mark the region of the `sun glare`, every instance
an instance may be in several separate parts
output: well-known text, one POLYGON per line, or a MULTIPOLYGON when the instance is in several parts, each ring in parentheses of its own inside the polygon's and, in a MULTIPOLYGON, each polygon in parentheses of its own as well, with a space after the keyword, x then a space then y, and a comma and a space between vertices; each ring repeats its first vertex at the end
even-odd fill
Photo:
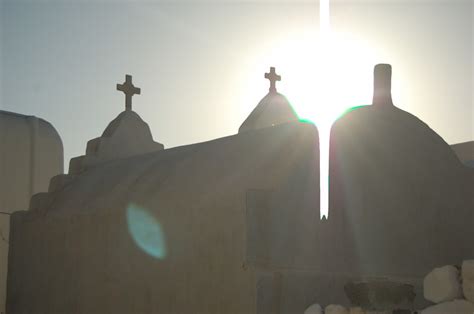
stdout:
MULTIPOLYGON (((321 215, 328 215, 328 175, 329 153, 329 139, 330 129, 334 121, 349 108, 360 105, 372 103, 373 66, 380 61, 377 57, 378 53, 366 42, 350 34, 333 33, 329 31, 324 33, 310 32, 303 34, 294 34, 289 38, 274 46, 268 51, 261 53, 261 59, 257 60, 253 69, 258 72, 253 73, 253 77, 265 82, 261 78, 270 66, 275 66, 282 79, 277 85, 277 90, 288 98, 300 118, 315 123, 320 134, 321 190, 321 215)), ((252 90, 254 100, 263 96, 261 89, 255 91, 255 86, 262 86, 257 83, 252 90)))

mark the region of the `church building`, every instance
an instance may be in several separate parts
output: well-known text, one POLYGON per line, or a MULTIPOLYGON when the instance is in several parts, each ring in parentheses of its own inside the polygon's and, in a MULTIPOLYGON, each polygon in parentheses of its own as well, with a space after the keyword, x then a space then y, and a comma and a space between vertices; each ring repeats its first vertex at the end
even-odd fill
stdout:
POLYGON ((101 136, 88 142, 85 155, 70 160, 69 173, 51 178, 48 191, 32 196, 28 210, 16 212, 11 217, 7 304, 7 313, 302 313, 310 304, 349 304, 343 289, 347 283, 375 279, 413 285, 416 296, 409 300, 413 308, 423 303, 422 282, 424 275, 435 266, 456 263, 474 254, 474 248, 468 239, 474 238, 474 194, 474 169, 463 164, 445 141, 417 117, 396 107, 391 100, 391 66, 382 64, 375 67, 373 104, 349 112, 335 122, 331 131, 329 216, 320 220, 320 157, 318 128, 313 124, 300 121, 284 96, 276 91, 276 83, 280 78, 273 67, 265 76, 270 82, 270 89, 234 135, 206 142, 167 149, 153 139, 149 127, 132 108, 132 96, 141 92, 127 75, 125 83, 116 87, 126 95, 126 109, 107 126, 101 136))

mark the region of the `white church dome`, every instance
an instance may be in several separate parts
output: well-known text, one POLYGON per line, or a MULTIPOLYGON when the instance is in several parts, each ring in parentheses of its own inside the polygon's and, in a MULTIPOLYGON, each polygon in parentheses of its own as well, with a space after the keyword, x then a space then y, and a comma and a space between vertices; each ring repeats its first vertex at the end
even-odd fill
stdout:
POLYGON ((126 97, 125 110, 109 123, 101 136, 88 141, 85 155, 72 158, 69 165, 69 174, 72 175, 78 174, 95 165, 113 160, 144 154, 164 149, 164 145, 154 141, 151 131, 148 125, 136 112, 132 111, 132 96, 141 93, 141 89, 136 87, 132 83, 132 75, 126 75, 126 81, 122 84, 117 84, 117 90, 124 92, 126 97))
POLYGON ((294 121, 298 121, 298 117, 286 97, 276 91, 275 82, 281 80, 281 77, 275 73, 275 68, 271 67, 270 72, 265 74, 265 78, 269 79, 271 84, 269 92, 258 104, 240 127, 239 129, 239 133, 246 131, 268 127, 275 125, 294 121))

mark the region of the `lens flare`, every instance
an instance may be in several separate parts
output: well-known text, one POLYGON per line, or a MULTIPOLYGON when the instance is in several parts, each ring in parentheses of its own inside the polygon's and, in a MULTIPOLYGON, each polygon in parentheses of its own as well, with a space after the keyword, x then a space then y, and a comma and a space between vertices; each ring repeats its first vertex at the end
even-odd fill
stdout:
POLYGON ((138 247, 148 254, 158 259, 165 259, 167 252, 164 234, 161 226, 155 217, 146 210, 134 204, 130 204, 127 208, 126 213, 129 232, 138 247))
POLYGON ((364 107, 369 106, 368 103, 367 105, 363 105, 355 106, 349 108, 342 113, 336 120, 340 119, 341 118, 347 114, 360 108, 364 107))
POLYGON ((309 27, 295 32, 291 32, 268 45, 260 47, 249 62, 249 74, 243 81, 247 85, 241 88, 245 91, 241 100, 242 106, 242 116, 247 116, 255 104, 255 100, 262 96, 262 91, 268 85, 261 78, 269 66, 275 66, 283 79, 278 83, 277 90, 288 97, 302 122, 312 121, 318 127, 320 144, 320 202, 321 215, 328 217, 329 209, 329 186, 328 182, 329 168, 329 137, 332 124, 352 107, 370 102, 372 97, 373 68, 375 64, 385 62, 384 51, 366 39, 355 33, 340 30, 331 26, 330 19, 330 0, 320 0, 320 27, 309 27))

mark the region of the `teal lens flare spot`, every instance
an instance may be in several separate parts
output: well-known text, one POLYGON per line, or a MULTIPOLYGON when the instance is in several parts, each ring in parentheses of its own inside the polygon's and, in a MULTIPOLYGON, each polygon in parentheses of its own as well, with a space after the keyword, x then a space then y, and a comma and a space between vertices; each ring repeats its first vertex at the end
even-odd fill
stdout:
POLYGON ((361 105, 357 106, 351 107, 344 111, 336 120, 341 118, 347 114, 358 109, 363 108, 361 107, 365 107, 368 105, 361 105))
POLYGON ((157 219, 146 210, 134 204, 130 204, 127 209, 127 222, 129 231, 134 241, 138 247, 148 254, 159 259, 165 259, 167 252, 164 234, 161 226, 157 219))
POLYGON ((300 117, 299 122, 304 123, 311 124, 315 124, 314 122, 309 119, 305 119, 301 118, 300 117))

